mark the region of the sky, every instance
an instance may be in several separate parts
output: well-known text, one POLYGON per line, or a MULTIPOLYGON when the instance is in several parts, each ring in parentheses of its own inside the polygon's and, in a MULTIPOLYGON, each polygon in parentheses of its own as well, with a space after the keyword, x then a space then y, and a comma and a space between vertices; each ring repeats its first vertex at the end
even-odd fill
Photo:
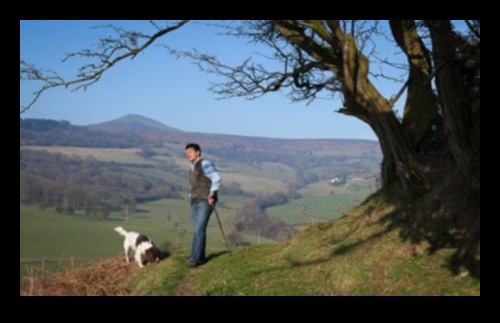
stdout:
MULTIPOLYGON (((334 112, 342 106, 341 98, 316 100, 308 105, 304 102, 293 102, 283 93, 271 93, 254 100, 235 98, 220 100, 209 90, 210 84, 222 80, 217 77, 203 72, 188 59, 177 59, 169 55, 161 44, 184 50, 195 48, 203 52, 216 54, 222 61, 235 64, 248 57, 264 53, 268 49, 249 44, 245 41, 218 35, 216 29, 201 22, 193 22, 164 37, 158 45, 154 45, 132 60, 123 61, 105 73, 101 80, 84 91, 73 92, 67 89, 53 89, 46 92, 31 109, 21 115, 22 118, 38 118, 70 121, 74 125, 88 125, 112 120, 130 114, 136 114, 151 118, 171 127, 185 131, 279 138, 328 138, 377 139, 370 127, 358 119, 334 112)), ((75 76, 77 68, 85 62, 76 58, 63 64, 62 59, 68 53, 91 47, 103 33, 103 29, 90 27, 103 26, 107 21, 20 21, 20 58, 40 68, 50 68, 65 77, 75 76)), ((30 82, 20 82, 20 102, 23 106, 30 101, 37 84, 30 82)), ((131 29, 148 28, 148 23, 144 21, 116 21, 112 23, 131 29)), ((383 89, 389 96, 399 90, 400 85, 391 83, 383 89)))

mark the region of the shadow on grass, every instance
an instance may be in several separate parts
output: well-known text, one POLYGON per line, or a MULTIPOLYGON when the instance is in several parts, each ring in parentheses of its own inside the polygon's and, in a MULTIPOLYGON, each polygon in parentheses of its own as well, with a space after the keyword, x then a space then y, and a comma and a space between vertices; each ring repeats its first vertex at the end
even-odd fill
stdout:
POLYGON ((159 250, 161 251, 159 259, 160 259, 160 261, 167 259, 171 255, 170 251, 166 250, 159 250))
POLYGON ((205 262, 206 263, 223 255, 229 253, 228 249, 223 251, 218 252, 214 253, 211 253, 206 257, 205 262))
POLYGON ((360 217, 356 228, 351 228, 350 232, 346 234, 341 238, 334 241, 335 247, 328 256, 306 261, 297 260, 290 257, 286 258, 287 264, 279 266, 275 266, 253 271, 256 275, 266 272, 284 270, 294 267, 301 267, 315 265, 330 261, 333 257, 346 255, 365 245, 369 244, 396 229, 400 230, 399 238, 403 241, 407 241, 415 245, 425 241, 428 246, 426 252, 429 256, 441 249, 454 249, 454 254, 449 257, 445 266, 454 275, 462 274, 464 267, 472 278, 480 280, 480 260, 479 256, 480 232, 479 204, 475 204, 478 199, 479 194, 472 191, 459 194, 459 197, 449 197, 454 194, 449 184, 432 191, 422 192, 412 195, 404 195, 398 192, 388 190, 374 194, 367 199, 361 206, 366 214, 360 217), (378 223, 386 226, 383 230, 372 234, 366 238, 349 244, 343 243, 353 232, 367 228, 374 223, 378 223), (395 206, 392 210, 384 213, 383 210, 389 205, 395 206))
POLYGON ((391 227, 386 229, 380 232, 376 233, 365 239, 357 241, 357 242, 349 244, 342 244, 331 253, 331 257, 329 258, 336 256, 341 256, 353 251, 359 247, 365 244, 373 241, 377 239, 382 237, 392 231, 391 227))
POLYGON ((480 280, 480 213, 479 188, 466 184, 470 177, 459 172, 455 172, 429 190, 406 195, 389 190, 379 193, 375 198, 391 202, 397 205, 397 211, 388 214, 380 219, 380 223, 386 223, 392 228, 400 228, 400 239, 416 245, 425 241, 428 245, 426 252, 431 255, 440 250, 447 249, 455 250, 453 254, 448 260, 446 266, 453 275, 458 275, 465 268, 473 278, 480 280))

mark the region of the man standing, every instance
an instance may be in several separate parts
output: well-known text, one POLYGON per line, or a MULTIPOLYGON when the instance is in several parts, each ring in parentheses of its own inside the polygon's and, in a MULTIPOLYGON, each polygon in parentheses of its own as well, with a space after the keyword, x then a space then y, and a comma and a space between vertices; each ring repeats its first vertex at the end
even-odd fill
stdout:
POLYGON ((190 195, 191 212, 193 228, 193 235, 191 251, 188 263, 188 267, 197 267, 205 262, 206 232, 210 216, 214 209, 217 198, 217 193, 221 184, 221 178, 214 164, 207 160, 201 159, 201 149, 199 145, 194 143, 186 144, 185 151, 186 157, 191 164, 189 173, 190 195))

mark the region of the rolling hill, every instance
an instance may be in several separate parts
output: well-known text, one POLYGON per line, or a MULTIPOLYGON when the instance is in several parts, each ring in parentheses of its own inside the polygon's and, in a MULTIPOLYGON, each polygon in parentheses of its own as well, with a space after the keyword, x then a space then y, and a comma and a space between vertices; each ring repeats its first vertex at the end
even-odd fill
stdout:
MULTIPOLYGON (((145 226, 157 226, 172 231, 175 238, 184 228, 178 220, 165 223, 165 210, 177 208, 179 204, 184 205, 188 188, 186 178, 187 162, 184 156, 184 145, 188 142, 198 142, 203 148, 203 156, 215 162, 223 178, 220 199, 221 214, 225 214, 225 228, 242 244, 252 244, 263 239, 282 239, 313 219, 317 223, 340 217, 342 212, 354 206, 375 190, 381 157, 378 142, 364 140, 306 139, 280 139, 182 132, 145 117, 129 115, 100 125, 75 126, 65 121, 30 119, 20 119, 20 201, 22 208, 21 217, 27 217, 26 227, 20 227, 24 238, 21 260, 43 262, 45 246, 30 238, 29 232, 24 232, 32 222, 43 217, 38 215, 37 206, 42 212, 54 212, 59 215, 73 215, 67 223, 68 227, 81 227, 81 218, 121 222, 126 209, 145 226), (333 187, 329 181, 339 176, 348 182, 361 179, 361 186, 333 187), (145 213, 153 219, 151 223, 145 220, 145 213), (151 207, 159 202, 163 208, 151 207), (25 205, 30 211, 25 215, 25 205)), ((94 254, 91 250, 68 250, 67 254, 85 258, 94 254)), ((184 218, 186 209, 171 213, 171 218, 184 218)), ((71 240, 78 235, 70 235, 65 243, 70 246, 80 242, 71 240)), ((47 228, 48 235, 58 230, 47 228)))
POLYGON ((170 127, 159 122, 139 115, 130 114, 123 117, 110 121, 88 126, 88 128, 95 129, 100 129, 104 130, 109 129, 116 129, 128 131, 149 132, 169 133, 176 132, 181 132, 180 130, 170 127))
POLYGON ((376 191, 381 158, 379 146, 376 141, 323 139, 313 140, 294 140, 182 132, 143 117, 127 116, 99 126, 75 126, 63 121, 27 119, 20 120, 21 278, 28 272, 28 280, 22 278, 21 295, 480 295, 480 256, 464 257, 463 250, 475 256, 473 248, 479 248, 479 188, 472 191, 462 184, 464 179, 460 172, 436 168, 433 173, 434 183, 425 193, 410 195, 397 191, 376 191), (208 244, 210 262, 200 268, 188 270, 185 263, 189 241, 190 226, 185 195, 186 187, 186 161, 183 153, 184 143, 193 141, 202 144, 205 157, 214 160, 223 178, 220 209, 224 227, 236 249, 231 255, 226 252, 217 225, 211 220, 208 244), (172 253, 158 265, 139 271, 122 263, 116 236, 108 234, 118 222, 133 227, 151 236, 172 253), (94 259, 102 260, 91 267, 64 270, 47 282, 43 270, 64 268, 61 253, 72 260, 64 261, 68 266, 94 259), (472 239, 463 239, 463 232, 447 224, 462 214, 472 214, 472 239), (260 234, 270 228, 274 230, 269 240, 260 234), (90 236, 96 239, 92 244, 82 243, 90 236), (42 279, 36 279, 36 265, 42 275, 42 279), (337 186, 333 178, 342 179, 337 186))

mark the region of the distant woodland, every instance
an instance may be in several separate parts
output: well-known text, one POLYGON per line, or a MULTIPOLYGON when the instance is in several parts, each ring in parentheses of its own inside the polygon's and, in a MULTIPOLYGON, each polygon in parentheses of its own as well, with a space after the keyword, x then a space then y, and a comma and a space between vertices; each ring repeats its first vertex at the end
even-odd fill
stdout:
POLYGON ((182 188, 177 185, 166 182, 163 178, 148 177, 126 171, 126 165, 99 161, 92 157, 82 158, 78 156, 68 156, 40 151, 25 150, 20 155, 20 202, 24 204, 37 204, 41 207, 63 207, 68 210, 83 209, 87 215, 101 215, 128 204, 134 206, 138 203, 163 198, 181 198, 179 192, 182 188))

